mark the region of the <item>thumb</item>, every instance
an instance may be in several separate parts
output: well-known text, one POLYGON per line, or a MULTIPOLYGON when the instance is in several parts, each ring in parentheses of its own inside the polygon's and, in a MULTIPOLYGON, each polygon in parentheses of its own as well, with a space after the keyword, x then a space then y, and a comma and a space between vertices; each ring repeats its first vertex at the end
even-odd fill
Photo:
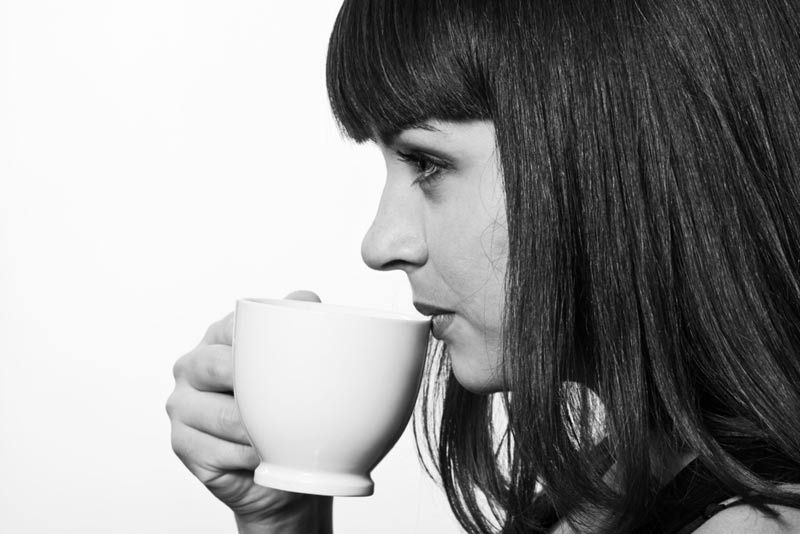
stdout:
POLYGON ((307 290, 298 290, 292 292, 285 297, 285 299, 290 300, 305 301, 321 303, 320 297, 315 293, 311 291, 307 290))
MULTIPOLYGON (((232 345, 235 319, 235 312, 231 312, 227 316, 213 324, 209 328, 200 344, 223 344, 232 345)), ((315 293, 308 290, 297 290, 287 295, 285 299, 291 300, 315 302, 320 303, 322 299, 315 293)))

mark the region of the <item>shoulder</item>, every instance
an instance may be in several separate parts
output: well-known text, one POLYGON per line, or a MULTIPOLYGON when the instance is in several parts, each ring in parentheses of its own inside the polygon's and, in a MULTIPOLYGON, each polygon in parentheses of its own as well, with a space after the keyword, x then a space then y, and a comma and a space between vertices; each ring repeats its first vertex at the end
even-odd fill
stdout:
MULTIPOLYGON (((693 534, 800 534, 800 509, 783 506, 770 505, 780 516, 774 518, 769 516, 749 505, 733 505, 718 512, 695 530, 693 534)), ((725 504, 735 501, 735 499, 729 499, 725 504)), ((800 490, 800 486, 791 486, 796 489, 800 490)))

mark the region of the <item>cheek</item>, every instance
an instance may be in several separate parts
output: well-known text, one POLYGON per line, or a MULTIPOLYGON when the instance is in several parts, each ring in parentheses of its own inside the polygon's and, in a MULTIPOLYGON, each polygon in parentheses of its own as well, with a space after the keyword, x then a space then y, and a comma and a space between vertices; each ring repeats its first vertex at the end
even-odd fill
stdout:
POLYGON ((503 289, 507 263, 508 247, 507 231, 502 221, 485 219, 478 222, 474 219, 450 220, 446 231, 439 232, 435 239, 429 239, 428 244, 429 258, 436 266, 436 270, 454 299, 459 304, 459 308, 473 326, 488 334, 497 333, 499 319, 504 301, 503 289))
POLYGON ((449 286, 449 290, 459 298, 471 292, 479 265, 479 256, 477 252, 480 247, 478 234, 472 226, 472 221, 464 217, 464 213, 470 212, 465 208, 434 224, 438 230, 434 232, 428 231, 428 250, 430 257, 443 281, 449 286))
POLYGON ((508 255, 508 241, 507 228, 504 221, 492 221, 488 223, 481 236, 481 248, 484 254, 484 259, 488 263, 493 275, 502 279, 505 274, 508 255))

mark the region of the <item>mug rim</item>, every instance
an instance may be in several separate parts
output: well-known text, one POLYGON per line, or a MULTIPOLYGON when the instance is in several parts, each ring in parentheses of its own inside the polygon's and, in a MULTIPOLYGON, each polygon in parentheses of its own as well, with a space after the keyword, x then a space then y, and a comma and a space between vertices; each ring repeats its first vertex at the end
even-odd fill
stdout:
POLYGON ((320 302, 261 297, 244 297, 237 300, 237 305, 241 303, 249 306, 307 310, 320 313, 338 312, 353 316, 415 324, 425 324, 430 323, 430 317, 419 318, 401 312, 356 306, 335 304, 320 302))

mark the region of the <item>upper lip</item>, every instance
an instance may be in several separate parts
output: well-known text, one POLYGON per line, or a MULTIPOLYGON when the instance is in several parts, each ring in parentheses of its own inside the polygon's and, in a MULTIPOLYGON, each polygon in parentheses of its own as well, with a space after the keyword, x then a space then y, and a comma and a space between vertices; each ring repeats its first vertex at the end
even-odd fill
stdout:
POLYGON ((454 313, 450 310, 443 309, 429 304, 419 302, 414 302, 413 304, 416 309, 422 314, 428 316, 450 313, 454 313))

